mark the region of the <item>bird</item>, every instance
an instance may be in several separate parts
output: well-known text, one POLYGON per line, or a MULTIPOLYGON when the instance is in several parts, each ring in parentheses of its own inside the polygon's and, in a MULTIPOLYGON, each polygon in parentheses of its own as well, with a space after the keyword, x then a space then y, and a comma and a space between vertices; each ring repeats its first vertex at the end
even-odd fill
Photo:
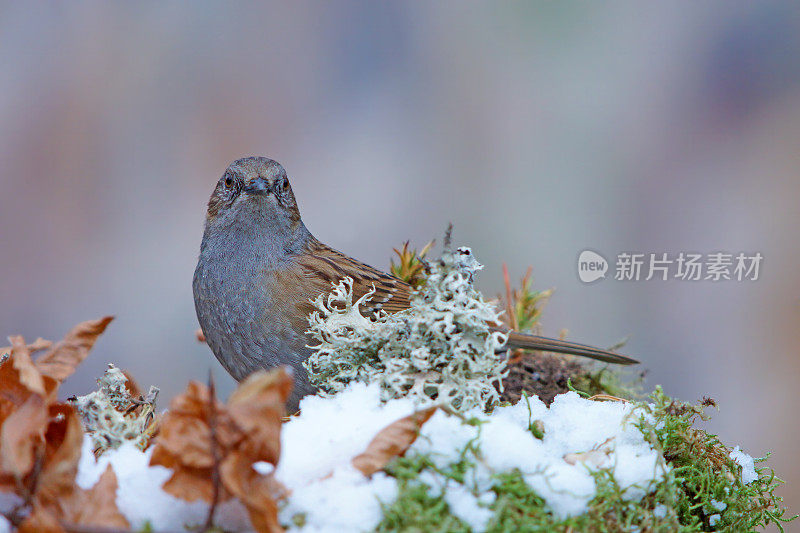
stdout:
MULTIPOLYGON (((317 240, 304 225, 286 172, 280 164, 266 157, 245 157, 231 163, 217 182, 208 202, 203 236, 192 285, 197 317, 207 343, 221 364, 239 382, 256 370, 288 365, 293 369, 295 385, 287 403, 289 413, 297 410, 300 399, 316 391, 302 363, 314 352, 307 334, 309 314, 313 311, 312 301, 347 277, 352 278, 354 300, 374 289, 372 299, 364 304, 363 315, 368 316, 379 310, 392 314, 408 308, 415 291, 408 283, 357 260, 317 240)), ((508 337, 506 347, 579 355, 610 363, 635 364, 636 360, 617 353, 581 344, 515 331, 506 330, 508 337)))

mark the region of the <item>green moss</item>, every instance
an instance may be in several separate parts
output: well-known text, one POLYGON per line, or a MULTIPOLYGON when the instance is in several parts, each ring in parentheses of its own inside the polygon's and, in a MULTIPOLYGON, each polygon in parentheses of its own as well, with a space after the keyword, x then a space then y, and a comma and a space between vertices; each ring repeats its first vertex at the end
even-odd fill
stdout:
POLYGON ((376 528, 376 532, 417 532, 421 533, 434 532, 469 532, 470 528, 462 521, 450 513, 449 508, 442 495, 434 496, 430 494, 430 489, 423 483, 412 481, 400 482, 398 499, 392 504, 384 507, 383 519, 376 528))
POLYGON ((487 532, 538 531, 548 531, 555 525, 552 515, 546 508, 544 500, 535 493, 525 482, 520 472, 516 470, 512 472, 497 474, 497 483, 494 488, 496 499, 492 507, 494 516, 487 526, 487 532))
MULTIPOLYGON (((695 421, 708 419, 704 409, 714 404, 713 400, 705 399, 696 405, 673 400, 658 387, 650 396, 651 403, 642 405, 653 416, 649 419, 643 416, 637 423, 645 438, 662 453, 664 460, 671 468, 665 483, 670 490, 668 501, 687 531, 749 531, 772 524, 783 530, 782 524, 797 517, 786 518, 787 509, 781 507, 782 500, 774 491, 783 483, 769 467, 757 468, 758 479, 744 485, 741 478, 741 467, 729 456, 731 450, 720 442, 716 436, 694 428, 695 421)), ((756 463, 764 463, 765 458, 756 459, 756 463)))
MULTIPOLYGON (((383 518, 376 528, 377 532, 401 531, 405 532, 452 531, 470 531, 469 527, 451 513, 442 493, 434 496, 428 486, 417 479, 419 474, 427 469, 442 473, 428 455, 416 454, 411 456, 398 458, 387 467, 387 472, 398 479, 398 496, 392 504, 383 504, 383 518)), ((468 468, 465 463, 452 470, 448 469, 450 477, 463 479, 463 473, 468 468)))
MULTIPOLYGON (((697 405, 672 400, 659 388, 644 402, 639 402, 631 420, 655 449, 660 451, 668 473, 661 482, 655 483, 645 498, 628 499, 609 469, 593 471, 596 493, 584 514, 564 519, 554 516, 543 499, 525 482, 523 474, 517 470, 495 473, 492 489, 496 497, 490 508, 493 514, 486 530, 493 533, 523 531, 527 532, 574 531, 611 532, 643 531, 654 532, 751 531, 773 524, 782 530, 782 523, 792 520, 773 491, 782 483, 768 467, 757 468, 758 479, 748 484, 742 483, 740 466, 729 457, 730 450, 714 436, 692 426, 697 420, 707 418, 703 410, 714 402, 706 399, 697 405)), ((397 459, 386 468, 387 473, 398 480, 399 494, 394 502, 384 506, 384 517, 377 531, 469 531, 469 527, 452 514, 446 503, 445 492, 435 493, 418 478, 425 471, 469 487, 473 468, 482 461, 477 437, 467 444, 455 462, 442 466, 425 454, 413 454, 397 459)), ((762 464, 766 458, 755 460, 762 464)))

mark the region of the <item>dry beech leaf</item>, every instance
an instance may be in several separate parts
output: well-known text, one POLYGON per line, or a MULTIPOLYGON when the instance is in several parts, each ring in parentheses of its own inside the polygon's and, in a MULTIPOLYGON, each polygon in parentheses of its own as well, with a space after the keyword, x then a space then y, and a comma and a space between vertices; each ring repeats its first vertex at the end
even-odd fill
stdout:
POLYGON ((72 491, 56 502, 45 504, 36 501, 31 514, 19 527, 19 533, 60 533, 68 531, 81 531, 96 528, 101 531, 106 528, 121 530, 129 530, 130 524, 119 510, 116 504, 118 483, 113 468, 109 464, 97 483, 89 490, 84 490, 74 486, 72 491))
POLYGON ((32 362, 27 345, 21 336, 14 336, 9 338, 12 344, 12 349, 7 360, 0 365, 0 478, 21 480, 33 469, 36 452, 40 449, 49 418, 47 404, 49 400, 49 392, 54 392, 57 385, 52 379, 42 377, 32 362))
POLYGON ((39 505, 34 504, 32 513, 18 526, 17 533, 65 533, 65 531, 59 523, 58 519, 48 510, 43 508, 39 505))
POLYGON ((83 430, 78 416, 73 407, 67 404, 56 404, 50 406, 50 420, 45 437, 45 445, 43 465, 36 486, 36 497, 39 502, 45 505, 57 505, 60 500, 69 496, 75 488, 75 482, 83 439, 83 430))
POLYGON ((99 319, 86 321, 77 325, 58 343, 36 360, 35 364, 43 376, 49 376, 59 381, 63 381, 73 373, 77 367, 88 355, 98 338, 105 330, 114 317, 108 316, 99 319))
POLYGON ((47 408, 43 397, 37 394, 31 394, 20 407, 15 410, 5 419, 0 427, 0 467, 3 473, 20 480, 28 474, 33 468, 37 448, 41 448, 41 443, 49 420, 47 408))
POLYGON ((67 523, 72 530, 81 526, 129 529, 129 524, 116 506, 117 480, 110 465, 92 489, 84 490, 78 487, 75 482, 83 437, 82 426, 74 409, 69 404, 51 404, 49 408, 49 423, 39 453, 41 464, 39 475, 29 484, 34 493, 30 497, 33 512, 18 526, 20 532, 63 532, 67 523))
POLYGON ((232 454, 223 461, 220 470, 221 478, 226 489, 238 498, 247 509, 249 517, 254 529, 260 533, 283 532, 278 519, 278 510, 276 499, 286 491, 283 487, 271 474, 267 476, 260 475, 252 466, 252 460, 240 454, 232 454))
MULTIPOLYGON (((162 464, 153 462, 158 457, 159 461, 166 461, 167 455, 173 457, 172 462, 191 468, 211 468, 214 463, 211 447, 210 419, 212 412, 209 389, 204 385, 192 380, 188 386, 186 392, 178 396, 171 402, 169 410, 162 420, 157 446, 150 464, 162 464)), ((222 448, 232 446, 235 441, 242 438, 234 427, 223 405, 215 399, 213 407, 217 440, 222 448)))
POLYGON ((12 346, 12 350, 9 358, 13 367, 17 372, 19 376, 19 382, 32 392, 45 397, 45 387, 43 377, 32 361, 28 348, 22 336, 10 336, 9 340, 12 346))
POLYGON ((29 350, 22 337, 10 337, 14 344, 8 358, 0 364, 0 425, 15 410, 24 404, 27 399, 33 394, 46 397, 46 401, 55 401, 55 394, 58 384, 54 379, 41 375, 31 360, 29 350))
MULTIPOLYGON (((211 411, 211 400, 209 390, 205 385, 192 381, 185 392, 172 400, 170 408, 163 418, 159 435, 149 464, 170 468, 174 474, 164 483, 163 489, 174 496, 189 502, 200 499, 210 504, 213 497, 212 470, 214 463, 209 422, 211 411)), ((214 399, 214 410, 219 413, 224 407, 214 399)), ((221 501, 227 499, 228 495, 222 494, 221 501)))
POLYGON ((285 413, 285 403, 292 389, 293 381, 290 375, 282 368, 271 372, 259 371, 252 374, 236 388, 228 400, 229 412, 234 421, 247 437, 238 448, 240 452, 246 454, 253 462, 264 461, 276 465, 280 454, 280 431, 283 417, 285 413))
POLYGON ((95 485, 89 490, 77 489, 70 500, 66 504, 64 521, 71 525, 110 528, 129 529, 130 525, 123 514, 119 510, 116 504, 116 498, 118 485, 116 476, 110 463, 95 485))
MULTIPOLYGON (((27 345, 27 351, 31 354, 47 349, 51 347, 53 343, 40 337, 32 343, 27 345)), ((13 346, 7 346, 0 348, 0 355, 5 354, 9 354, 13 346)))
POLYGON ((385 467, 393 458, 403 455, 416 439, 423 424, 428 421, 438 408, 434 406, 411 414, 392 423, 380 431, 372 440, 365 451, 352 459, 353 466, 368 477, 385 467))
POLYGON ((263 461, 277 465, 280 454, 280 432, 286 401, 292 389, 292 378, 283 368, 269 372, 261 371, 251 374, 234 392, 229 399, 228 408, 231 416, 246 437, 222 463, 220 471, 223 485, 245 505, 254 528, 261 533, 283 531, 278 520, 276 497, 278 492, 282 492, 282 487, 271 475, 263 476, 253 469, 253 463, 263 461))
POLYGON ((192 381, 183 394, 175 398, 163 419, 150 464, 164 466, 171 469, 173 474, 163 485, 164 491, 187 501, 201 500, 211 503, 215 497, 214 477, 219 478, 218 501, 225 501, 234 495, 247 507, 254 528, 261 533, 282 531, 277 516, 277 507, 274 496, 280 485, 270 476, 264 476, 255 471, 251 465, 264 460, 276 465, 280 451, 280 428, 286 400, 291 390, 291 378, 283 368, 270 372, 256 372, 241 383, 225 406, 217 401, 206 386, 192 381))
POLYGON ((84 492, 75 482, 83 439, 83 428, 74 407, 56 401, 59 380, 66 378, 85 357, 112 318, 80 323, 56 346, 41 339, 28 345, 21 336, 10 337, 11 349, 7 359, 0 364, 0 490, 13 490, 28 502, 30 513, 19 525, 18 531, 37 532, 64 532, 64 524, 79 526, 129 528, 128 523, 115 506, 117 480, 112 471, 107 471, 93 489, 84 492), (49 350, 35 362, 31 358, 31 352, 49 350))

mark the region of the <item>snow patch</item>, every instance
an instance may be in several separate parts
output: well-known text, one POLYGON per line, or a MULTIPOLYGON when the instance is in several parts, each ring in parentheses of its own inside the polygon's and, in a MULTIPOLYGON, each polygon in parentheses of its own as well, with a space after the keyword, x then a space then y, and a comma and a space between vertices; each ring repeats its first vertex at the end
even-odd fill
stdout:
POLYGON ((736 446, 729 456, 733 460, 742 467, 741 477, 744 484, 748 484, 758 479, 758 475, 755 470, 755 465, 753 457, 741 451, 740 447, 736 446))

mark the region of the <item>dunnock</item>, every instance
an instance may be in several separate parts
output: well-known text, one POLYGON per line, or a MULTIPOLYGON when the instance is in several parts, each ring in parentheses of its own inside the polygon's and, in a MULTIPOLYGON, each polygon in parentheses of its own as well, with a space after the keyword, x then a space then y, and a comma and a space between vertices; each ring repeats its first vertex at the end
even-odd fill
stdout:
MULTIPOLYGON (((306 345, 312 341, 306 335, 312 299, 331 290, 331 285, 348 276, 353 278, 354 301, 374 285, 376 292, 364 312, 370 314, 380 309, 390 313, 408 308, 413 289, 406 283, 337 251, 316 240, 302 222, 295 198, 284 170, 278 162, 262 157, 249 157, 232 162, 218 182, 209 201, 202 244, 193 282, 193 291, 197 315, 206 340, 219 361, 235 379, 242 380, 254 370, 288 364, 295 369, 295 385, 287 407, 295 411, 301 398, 315 391, 302 364, 313 351, 306 345)), ((574 354, 614 363, 631 364, 637 361, 615 353, 584 345, 510 331, 508 347, 574 354)))

